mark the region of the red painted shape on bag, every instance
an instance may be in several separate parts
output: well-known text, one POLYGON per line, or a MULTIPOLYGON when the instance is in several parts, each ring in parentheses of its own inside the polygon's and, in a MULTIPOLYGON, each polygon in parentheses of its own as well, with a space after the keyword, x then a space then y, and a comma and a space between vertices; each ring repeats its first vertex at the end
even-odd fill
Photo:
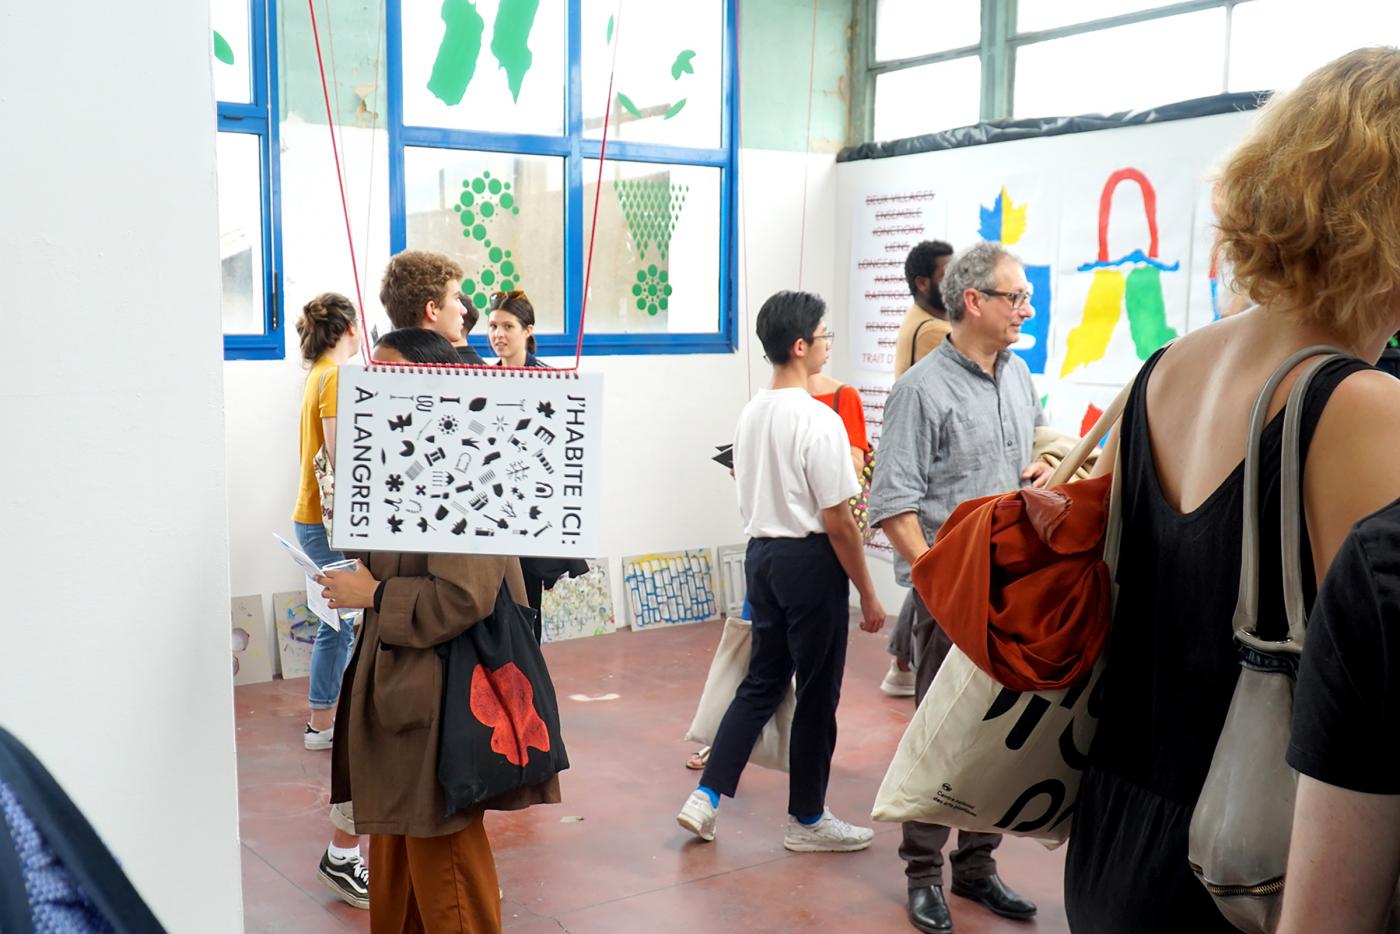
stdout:
POLYGON ((483 724, 493 729, 491 748, 516 766, 524 766, 528 760, 530 746, 547 753, 550 749, 549 730, 536 711, 533 702, 533 687, 515 663, 511 662, 490 673, 480 663, 474 668, 470 691, 470 705, 473 715, 483 724))

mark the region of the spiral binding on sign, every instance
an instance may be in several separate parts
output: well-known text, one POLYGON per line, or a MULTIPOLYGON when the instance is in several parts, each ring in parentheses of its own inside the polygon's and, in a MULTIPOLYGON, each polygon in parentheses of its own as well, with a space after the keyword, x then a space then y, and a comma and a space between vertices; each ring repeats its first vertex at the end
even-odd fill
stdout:
POLYGON ((371 362, 366 365, 366 372, 377 373, 427 375, 431 374, 487 376, 500 378, 515 375, 529 379, 578 379, 580 375, 577 370, 563 370, 541 367, 466 366, 453 364, 391 364, 379 362, 371 362))

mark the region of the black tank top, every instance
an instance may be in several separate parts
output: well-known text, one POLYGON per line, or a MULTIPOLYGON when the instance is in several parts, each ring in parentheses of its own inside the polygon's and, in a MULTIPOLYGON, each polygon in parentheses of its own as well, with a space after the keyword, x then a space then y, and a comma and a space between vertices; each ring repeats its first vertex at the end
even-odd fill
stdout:
MULTIPOLYGON (((1243 462, 1195 511, 1180 514, 1163 496, 1151 448, 1146 407, 1146 385, 1163 351, 1158 351, 1145 365, 1124 412, 1120 442, 1123 532, 1117 579, 1120 589, 1108 648, 1099 725, 1075 814, 1066 873, 1066 903, 1073 929, 1096 932, 1176 930, 1231 930, 1188 869, 1185 848, 1190 815, 1205 779, 1238 677, 1239 657, 1231 626, 1239 585, 1244 476, 1243 462)), ((1260 635, 1271 640, 1286 636, 1282 589, 1279 501, 1283 413, 1278 414, 1264 430, 1260 462, 1260 635)), ((1318 420, 1331 394, 1344 378, 1368 366, 1357 359, 1325 363, 1304 397, 1301 440, 1304 463, 1318 420)), ((1316 592, 1309 542, 1304 528, 1302 553, 1306 604, 1310 609, 1316 592)))

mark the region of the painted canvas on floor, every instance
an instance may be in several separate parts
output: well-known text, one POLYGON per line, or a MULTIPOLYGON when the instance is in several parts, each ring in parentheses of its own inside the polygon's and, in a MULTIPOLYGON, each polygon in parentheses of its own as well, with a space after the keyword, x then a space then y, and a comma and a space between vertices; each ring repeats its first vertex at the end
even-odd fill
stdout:
POLYGON ((551 642, 610 633, 616 631, 616 625, 610 580, 606 561, 589 560, 589 573, 576 578, 562 578, 542 596, 542 619, 543 641, 551 642))
POLYGON ((273 663, 269 651, 268 633, 261 595, 248 595, 231 598, 231 611, 232 661, 235 685, 251 684, 271 681, 273 672, 273 663))
POLYGON ((718 605, 713 583, 712 566, 709 553, 704 548, 623 558, 624 586, 632 627, 638 630, 668 625, 701 622, 718 618, 718 605))
POLYGON ((274 594, 273 603, 278 646, 283 678, 288 679, 308 676, 310 671, 310 660, 319 620, 306 604, 306 596, 304 590, 274 594))

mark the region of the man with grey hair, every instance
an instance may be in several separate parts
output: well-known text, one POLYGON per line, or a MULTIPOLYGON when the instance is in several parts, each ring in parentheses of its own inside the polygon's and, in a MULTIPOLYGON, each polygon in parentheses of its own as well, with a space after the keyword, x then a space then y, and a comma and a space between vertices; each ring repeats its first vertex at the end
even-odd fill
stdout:
MULTIPOLYGON (((947 268, 941 288, 952 331, 944 341, 896 381, 887 401, 869 507, 870 521, 884 530, 896 552, 895 566, 898 583, 911 587, 910 567, 928 548, 951 511, 964 500, 1008 492, 1023 484, 1044 485, 1052 471, 1046 463, 1032 463, 1034 428, 1045 420, 1026 364, 1008 350, 1019 338, 1022 324, 1033 315, 1030 288, 1021 263, 998 243, 980 242, 955 257, 947 268)), ((942 850, 951 831, 945 826, 905 822, 900 856, 906 861, 911 924, 927 934, 948 934, 954 928, 943 890, 942 850)), ((1001 835, 961 831, 951 859, 952 893, 977 901, 1000 915, 1021 920, 1034 916, 1036 905, 1008 888, 998 877, 992 852, 1001 835)), ((921 703, 951 644, 912 587, 905 599, 914 616, 913 641, 917 700, 921 703)))

